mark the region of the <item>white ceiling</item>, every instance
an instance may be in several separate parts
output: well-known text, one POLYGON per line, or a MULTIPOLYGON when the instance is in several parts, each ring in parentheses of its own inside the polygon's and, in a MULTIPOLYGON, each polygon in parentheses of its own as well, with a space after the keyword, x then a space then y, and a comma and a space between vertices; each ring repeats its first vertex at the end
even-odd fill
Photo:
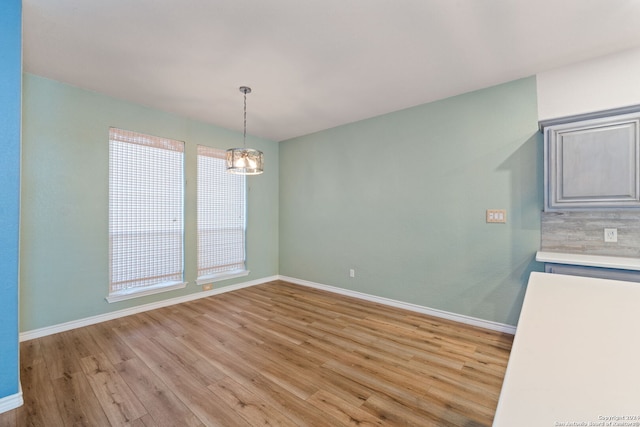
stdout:
POLYGON ((640 46, 640 0, 103 0, 23 0, 24 71, 143 105, 237 130, 242 130, 242 95, 237 88, 242 85, 252 86, 253 93, 248 95, 248 133, 278 141, 306 134, 523 77, 585 59, 640 46))

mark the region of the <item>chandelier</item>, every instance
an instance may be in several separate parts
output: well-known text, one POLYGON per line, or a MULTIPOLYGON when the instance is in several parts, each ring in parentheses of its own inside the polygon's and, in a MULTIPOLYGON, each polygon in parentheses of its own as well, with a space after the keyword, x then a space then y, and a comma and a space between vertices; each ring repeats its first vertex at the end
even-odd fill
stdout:
POLYGON ((244 175, 255 175, 262 174, 263 172, 264 157, 262 152, 256 149, 246 148, 246 130, 247 126, 246 99, 247 94, 251 92, 251 87, 242 86, 238 89, 244 94, 244 121, 243 144, 243 148, 231 148, 226 151, 226 166, 229 173, 244 175))

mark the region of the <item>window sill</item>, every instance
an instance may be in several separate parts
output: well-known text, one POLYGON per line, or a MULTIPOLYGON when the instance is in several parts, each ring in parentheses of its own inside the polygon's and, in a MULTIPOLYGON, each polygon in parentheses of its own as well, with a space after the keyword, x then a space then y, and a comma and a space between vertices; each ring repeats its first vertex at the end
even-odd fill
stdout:
POLYGON ((248 270, 234 270, 228 272, 210 275, 199 277, 196 281, 197 285, 203 285, 215 282, 241 277, 248 276, 251 272, 248 270))
POLYGON ((134 288, 116 292, 109 295, 105 298, 107 302, 112 303, 132 299, 155 294, 185 288, 187 284, 186 282, 166 282, 155 285, 142 288, 134 288))

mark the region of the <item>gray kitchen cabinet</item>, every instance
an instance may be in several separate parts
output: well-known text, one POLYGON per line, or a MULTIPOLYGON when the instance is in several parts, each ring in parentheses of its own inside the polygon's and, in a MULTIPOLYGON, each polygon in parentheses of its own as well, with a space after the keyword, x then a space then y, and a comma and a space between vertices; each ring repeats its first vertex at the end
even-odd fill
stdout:
POLYGON ((546 263, 545 266, 545 272, 549 273, 598 278, 626 281, 640 282, 640 271, 605 268, 586 266, 569 265, 546 263))
POLYGON ((633 113, 593 118, 584 115, 580 120, 543 125, 545 162, 545 211, 614 208, 640 208, 640 112, 633 113))

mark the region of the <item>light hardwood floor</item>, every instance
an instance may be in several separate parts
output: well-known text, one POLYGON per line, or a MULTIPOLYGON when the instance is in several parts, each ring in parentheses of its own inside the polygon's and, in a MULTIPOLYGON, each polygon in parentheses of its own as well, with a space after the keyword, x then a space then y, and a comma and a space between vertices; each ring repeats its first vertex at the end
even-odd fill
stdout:
POLYGON ((276 281, 24 342, 21 346, 21 376, 25 405, 0 415, 0 426, 267 426, 475 426, 491 426, 513 337, 440 319, 283 282, 276 281))

